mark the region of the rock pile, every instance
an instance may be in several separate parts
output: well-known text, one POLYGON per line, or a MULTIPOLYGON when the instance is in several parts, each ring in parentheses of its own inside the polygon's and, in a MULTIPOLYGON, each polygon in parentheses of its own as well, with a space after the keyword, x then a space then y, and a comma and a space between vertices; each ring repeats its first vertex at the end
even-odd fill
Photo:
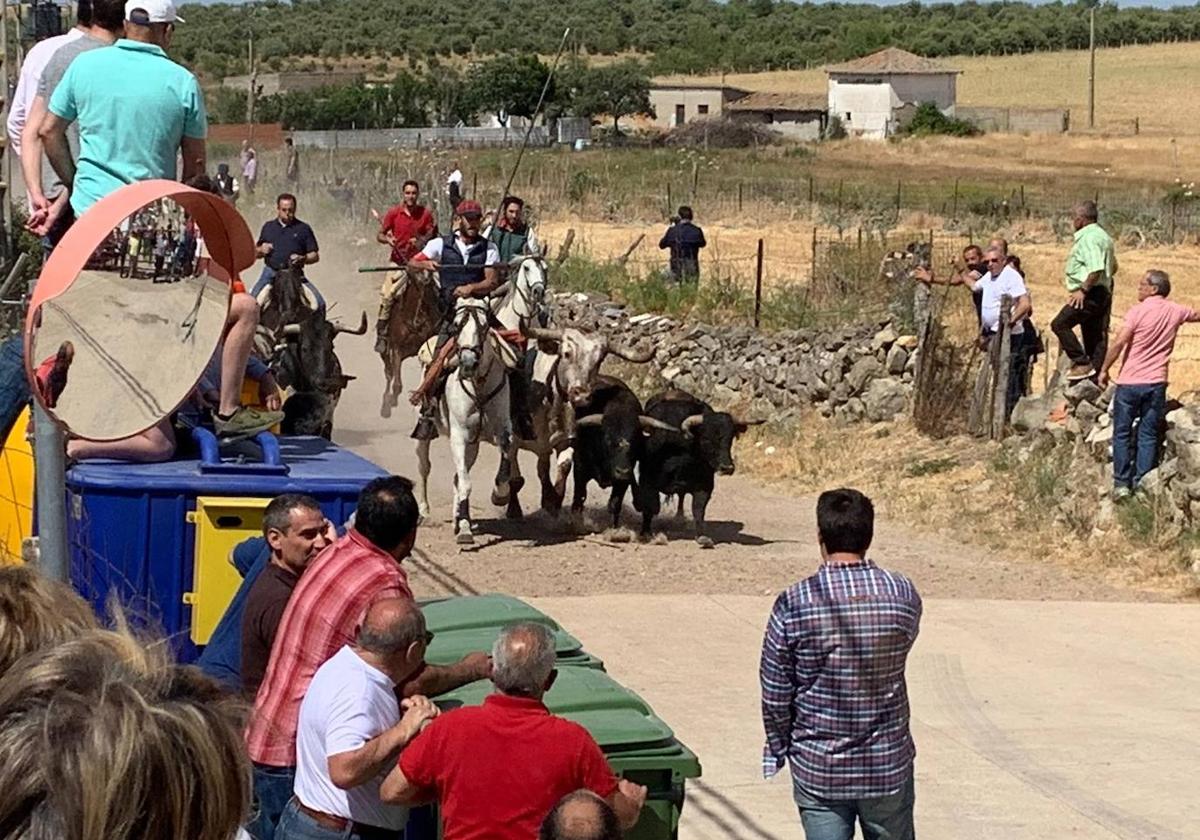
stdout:
MULTIPOLYGON (((1102 389, 1088 379, 1068 386, 1052 384, 1042 396, 1023 398, 1014 411, 1012 421, 1014 430, 1025 434, 1014 443, 1018 446, 1036 446, 1038 438, 1047 436, 1057 443, 1073 446, 1075 458, 1087 460, 1096 467, 1098 495, 1106 498, 1112 489, 1112 450, 1113 428, 1111 408, 1115 385, 1102 389)), ((1141 489, 1166 519, 1168 533, 1190 527, 1200 528, 1200 404, 1189 400, 1187 405, 1171 400, 1165 417, 1159 465, 1142 480, 1141 489)), ((1112 505, 1105 500, 1094 506, 1094 520, 1102 528, 1112 516, 1112 505)))
POLYGON ((745 326, 723 326, 680 321, 660 315, 627 312, 623 305, 595 295, 559 292, 553 299, 553 319, 557 324, 602 332, 614 339, 643 348, 648 341, 658 349, 654 361, 634 373, 632 385, 647 393, 674 386, 694 393, 721 408, 750 406, 773 411, 774 418, 804 406, 816 405, 824 415, 845 422, 890 420, 906 410, 912 390, 916 336, 899 334, 889 321, 831 330, 787 330, 768 334, 745 326))

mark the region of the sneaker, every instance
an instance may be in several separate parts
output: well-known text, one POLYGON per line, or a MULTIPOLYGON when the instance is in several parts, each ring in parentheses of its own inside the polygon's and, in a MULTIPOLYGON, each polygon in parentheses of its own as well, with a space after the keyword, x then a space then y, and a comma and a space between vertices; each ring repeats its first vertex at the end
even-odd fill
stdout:
POLYGON ((1133 493, 1132 489, 1124 485, 1120 485, 1115 487, 1111 494, 1111 498, 1114 503, 1120 503, 1132 497, 1133 493))
POLYGON ((214 414, 214 425, 217 435, 222 438, 239 437, 247 437, 270 429, 280 423, 284 417, 284 413, 280 411, 268 411, 261 409, 242 406, 228 420, 214 414))
POLYGON ((1095 372, 1093 368, 1090 364, 1078 364, 1071 367, 1067 373, 1066 378, 1068 381, 1073 382, 1091 378, 1095 372))

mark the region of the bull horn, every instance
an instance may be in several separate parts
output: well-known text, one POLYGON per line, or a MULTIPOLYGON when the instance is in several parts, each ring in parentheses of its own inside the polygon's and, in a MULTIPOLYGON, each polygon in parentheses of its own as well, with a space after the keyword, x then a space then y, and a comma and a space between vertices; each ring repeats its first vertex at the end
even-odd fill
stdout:
POLYGON ((299 336, 301 333, 301 325, 297 323, 293 323, 291 324, 287 324, 283 326, 281 331, 284 336, 299 336))
POLYGON ((744 419, 734 415, 732 418, 735 425, 744 426, 752 426, 764 424, 767 420, 763 419, 744 419))
POLYGON ((645 415, 639 415, 639 424, 644 431, 660 430, 662 431, 678 433, 681 430, 677 427, 653 417, 645 415))
POLYGON ((704 418, 702 414, 695 414, 687 417, 680 425, 680 431, 684 433, 694 432, 703 422, 704 418))
POLYGON ((581 418, 577 418, 575 422, 576 427, 597 427, 602 424, 603 416, 602 414, 591 414, 581 418))
POLYGON ((365 310, 361 315, 360 326, 356 329, 351 329, 340 324, 335 324, 335 331, 339 333, 345 333, 355 335, 363 335, 367 332, 368 324, 367 316, 365 310))
POLYGON ((608 343, 607 347, 607 351, 629 362, 636 363, 645 363, 654 358, 655 351, 653 347, 646 351, 639 352, 629 347, 619 344, 608 343))
POLYGON ((564 334, 564 330, 551 329, 533 326, 522 326, 521 331, 524 336, 532 339, 557 342, 562 341, 564 334))

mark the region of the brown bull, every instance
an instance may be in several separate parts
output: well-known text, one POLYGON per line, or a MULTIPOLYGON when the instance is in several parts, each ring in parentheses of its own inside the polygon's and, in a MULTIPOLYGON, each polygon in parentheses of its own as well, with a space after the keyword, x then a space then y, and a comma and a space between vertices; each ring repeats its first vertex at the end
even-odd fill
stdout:
POLYGON ((385 384, 381 405, 381 416, 387 418, 398 404, 402 390, 402 365, 405 360, 416 355, 422 345, 435 334, 441 316, 438 301, 436 276, 430 273, 402 270, 388 273, 382 291, 380 320, 386 322, 385 345, 380 354, 384 366, 385 384))

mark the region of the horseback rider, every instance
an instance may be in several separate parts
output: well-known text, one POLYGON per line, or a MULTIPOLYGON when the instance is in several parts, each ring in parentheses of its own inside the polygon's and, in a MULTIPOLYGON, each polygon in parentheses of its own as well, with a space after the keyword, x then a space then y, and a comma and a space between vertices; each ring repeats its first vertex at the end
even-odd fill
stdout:
POLYGON ((293 194, 283 193, 277 197, 277 218, 263 224, 257 243, 257 253, 264 261, 263 270, 251 293, 257 300, 279 271, 289 269, 300 274, 306 287, 313 295, 319 309, 325 308, 325 302, 316 288, 304 275, 304 267, 319 262, 319 247, 311 226, 296 217, 297 200, 293 194))
POLYGON ((413 270, 437 270, 439 287, 438 299, 442 314, 433 361, 429 366, 421 383, 409 398, 413 405, 422 405, 422 413, 411 436, 421 441, 438 437, 433 420, 437 397, 445 378, 443 372, 446 359, 454 349, 451 345, 456 300, 467 297, 486 298, 500 283, 498 271, 499 251, 495 244, 483 238, 480 229, 483 213, 479 202, 464 199, 456 208, 452 225, 455 231, 447 236, 432 239, 408 263, 413 270))
MULTIPOLYGON (((487 228, 484 235, 489 241, 495 243, 500 253, 502 278, 506 276, 514 256, 541 255, 541 246, 532 228, 524 218, 524 201, 520 197, 509 195, 504 198, 501 204, 499 221, 487 228)), ((530 349, 525 352, 520 367, 510 375, 510 393, 513 406, 516 432, 522 439, 531 440, 536 437, 527 400, 532 378, 536 351, 530 349)), ((545 316, 543 312, 540 325, 545 327, 545 316)))
POLYGON ((499 221, 487 229, 485 236, 488 240, 496 244, 499 250, 501 263, 506 266, 516 255, 527 255, 540 254, 540 245, 532 229, 524 219, 524 202, 519 196, 506 196, 501 205, 501 213, 499 221))
POLYGON ((381 228, 377 235, 377 242, 391 247, 390 259, 401 270, 388 273, 383 284, 377 326, 376 352, 382 355, 386 354, 388 348, 387 337, 389 320, 396 290, 405 277, 404 269, 429 241, 438 236, 436 221, 428 208, 419 203, 420 187, 416 180, 406 180, 402 186, 403 194, 402 202, 388 210, 381 222, 381 228))

